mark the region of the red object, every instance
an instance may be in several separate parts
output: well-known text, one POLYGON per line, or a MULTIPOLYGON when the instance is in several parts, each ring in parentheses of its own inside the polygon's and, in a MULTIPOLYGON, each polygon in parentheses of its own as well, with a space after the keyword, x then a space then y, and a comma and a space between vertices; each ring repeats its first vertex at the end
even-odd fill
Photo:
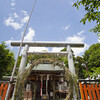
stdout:
POLYGON ((8 83, 4 84, 6 83, 2 83, 0 88, 0 92, 1 100, 4 100, 5 98, 6 92, 8 87, 8 83))
POLYGON ((82 100, 100 100, 100 92, 99 94, 100 88, 100 84, 87 84, 89 83, 85 84, 82 84, 82 82, 79 82, 80 89, 81 97, 82 100))
MULTIPOLYGON (((1 100, 4 100, 5 98, 8 87, 8 84, 10 83, 1 83, 0 90, 0 92, 1 100)), ((13 86, 14 85, 12 85, 10 90, 8 100, 9 100, 13 86)))

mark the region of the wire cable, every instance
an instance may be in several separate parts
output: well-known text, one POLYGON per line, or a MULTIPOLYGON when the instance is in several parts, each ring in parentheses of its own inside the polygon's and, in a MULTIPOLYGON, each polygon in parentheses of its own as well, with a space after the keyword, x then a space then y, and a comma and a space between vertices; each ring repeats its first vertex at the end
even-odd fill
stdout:
POLYGON ((11 87, 14 75, 16 68, 18 60, 20 53, 23 42, 26 31, 31 18, 33 12, 35 7, 36 3, 37 0, 35 0, 34 4, 32 9, 28 20, 24 31, 23 34, 22 38, 19 49, 17 57, 13 68, 12 74, 10 80, 10 84, 9 82, 8 88, 6 93, 5 100, 8 100, 9 94, 11 87))

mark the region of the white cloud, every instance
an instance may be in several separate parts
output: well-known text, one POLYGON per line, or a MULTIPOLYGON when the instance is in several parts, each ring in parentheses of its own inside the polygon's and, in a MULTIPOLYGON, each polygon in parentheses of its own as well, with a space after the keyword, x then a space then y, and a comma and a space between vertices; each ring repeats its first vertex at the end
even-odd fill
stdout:
POLYGON ((5 41, 6 44, 10 44, 12 40, 7 40, 9 41, 5 41))
POLYGON ((62 28, 65 30, 68 30, 70 26, 71 25, 68 25, 62 28))
POLYGON ((35 52, 48 51, 49 51, 49 49, 45 47, 30 47, 29 50, 31 52, 35 51, 33 52, 35 52))
POLYGON ((79 43, 84 41, 85 37, 78 36, 76 35, 71 36, 73 37, 68 37, 66 38, 66 42, 73 43, 79 43))
POLYGON ((8 46, 11 51, 12 49, 14 48, 10 45, 13 40, 13 36, 10 40, 4 42, 8 45, 8 46))
POLYGON ((75 2, 70 2, 71 5, 75 4, 73 3, 75 2))
POLYGON ((22 25, 22 24, 19 23, 14 21, 15 20, 11 17, 7 18, 9 19, 6 19, 4 23, 7 25, 5 26, 12 26, 15 30, 20 29, 21 29, 22 25))
POLYGON ((14 18, 19 18, 20 17, 16 12, 13 14, 14 18))
POLYGON ((29 30, 27 34, 24 39, 26 41, 32 41, 35 35, 35 31, 31 28, 29 28, 29 30))
POLYGON ((13 39, 15 38, 11 37, 10 40, 4 42, 9 45, 10 45, 11 42, 15 40, 13 39))
POLYGON ((13 8, 15 6, 15 2, 12 2, 11 5, 13 8))
MULTIPOLYGON (((31 28, 29 28, 28 32, 25 37, 24 40, 25 41, 32 41, 35 35, 35 31, 31 28)), ((11 37, 11 39, 7 41, 4 42, 11 48, 9 49, 13 49, 11 45, 9 44, 13 41, 17 41, 13 39, 15 38, 11 37)), ((36 50, 34 51, 38 50, 39 51, 44 50, 48 50, 45 48, 30 48, 31 51, 34 50, 32 51, 36 50)), ((20 39, 20 41, 21 41, 21 40, 20 39)), ((22 51, 21 50, 21 52, 22 52, 22 51)))
POLYGON ((72 6, 75 2, 75 0, 69 0, 69 2, 72 6))
MULTIPOLYGON (((75 35, 75 34, 71 37, 67 37, 66 40, 66 42, 71 43, 84 43, 85 44, 84 48, 72 48, 72 49, 74 52, 75 56, 78 56, 79 55, 89 48, 89 45, 85 43, 84 42, 85 38, 86 37, 81 35, 85 32, 83 30, 79 32, 75 35)), ((64 48, 59 48, 55 47, 54 49, 53 47, 51 51, 55 52, 59 52, 64 48)))
POLYGON ((77 56, 84 52, 85 52, 85 49, 86 51, 89 47, 89 45, 85 43, 85 44, 84 48, 72 48, 72 49, 74 52, 75 56, 77 56))
POLYGON ((81 35, 86 32, 82 30, 83 31, 78 32, 77 35, 81 35))
POLYGON ((15 10, 15 8, 11 8, 11 10, 15 10))
POLYGON ((28 21, 29 17, 30 16, 26 16, 22 19, 22 23, 26 23, 28 21))
POLYGON ((21 12, 23 15, 24 16, 22 20, 22 23, 26 23, 28 21, 29 17, 27 13, 27 11, 21 10, 21 12))
POLYGON ((14 8, 16 4, 15 1, 16 0, 12 0, 11 3, 11 10, 15 10, 15 8, 14 8))
POLYGON ((85 50, 89 48, 89 45, 85 43, 84 43, 85 37, 80 35, 82 35, 83 32, 84 34, 84 31, 80 31, 82 32, 78 32, 77 34, 72 36, 73 37, 68 37, 66 38, 66 42, 73 43, 83 43, 85 44, 84 48, 72 48, 72 49, 74 52, 75 56, 77 56, 84 52, 85 50))
POLYGON ((27 14, 28 16, 27 11, 23 10, 21 10, 21 14, 22 12, 24 16, 27 16, 27 14))
POLYGON ((12 40, 15 38, 11 37, 11 41, 12 40))
POLYGON ((100 38, 99 36, 98 41, 100 44, 100 38))
POLYGON ((12 27, 16 30, 21 29, 28 20, 29 17, 26 11, 20 11, 22 12, 18 15, 15 11, 12 15, 11 13, 8 18, 4 20, 4 24, 7 26, 11 26, 12 27))
POLYGON ((62 47, 59 48, 55 47, 54 48, 53 47, 51 51, 54 52, 59 52, 64 48, 62 47))

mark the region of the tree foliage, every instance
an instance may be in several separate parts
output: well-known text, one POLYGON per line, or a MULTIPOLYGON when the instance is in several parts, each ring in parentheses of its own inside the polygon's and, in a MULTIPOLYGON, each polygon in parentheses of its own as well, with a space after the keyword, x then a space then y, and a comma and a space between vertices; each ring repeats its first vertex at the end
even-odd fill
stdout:
POLYGON ((75 70, 77 75, 79 79, 85 79, 83 78, 87 77, 86 69, 82 64, 84 63, 84 59, 82 57, 78 56, 75 58, 75 70))
POLYGON ((95 70, 100 67, 100 43, 96 43, 98 44, 94 44, 91 46, 90 47, 88 50, 86 50, 83 56, 85 61, 87 62, 87 66, 90 72, 93 73, 94 73, 95 70))
POLYGON ((77 73, 79 78, 84 78, 88 77, 88 73, 89 73, 89 75, 93 77, 93 76, 96 77, 100 72, 100 45, 98 42, 97 44, 93 44, 93 45, 89 47, 89 49, 85 51, 83 57, 79 57, 79 56, 75 58, 75 61, 78 63, 75 63, 76 70, 76 74, 77 73), (83 65, 84 63, 85 65, 86 66, 83 65), (87 71, 88 68, 88 72, 87 71))
POLYGON ((9 49, 7 49, 7 45, 6 47, 5 43, 1 43, 3 44, 0 44, 0 77, 1 79, 3 75, 10 75, 11 74, 14 63, 14 54, 12 51, 11 53, 9 49))
POLYGON ((73 6, 77 7, 78 10, 79 8, 79 6, 82 5, 85 7, 86 13, 84 16, 84 18, 82 18, 80 22, 83 22, 84 25, 88 19, 89 22, 94 21, 96 21, 97 25, 92 29, 89 31, 92 31, 98 34, 99 36, 100 34, 100 0, 79 0, 75 3, 74 4, 73 6))
POLYGON ((91 76, 95 78, 99 76, 97 75, 100 75, 100 67, 99 67, 95 69, 93 74, 91 76))

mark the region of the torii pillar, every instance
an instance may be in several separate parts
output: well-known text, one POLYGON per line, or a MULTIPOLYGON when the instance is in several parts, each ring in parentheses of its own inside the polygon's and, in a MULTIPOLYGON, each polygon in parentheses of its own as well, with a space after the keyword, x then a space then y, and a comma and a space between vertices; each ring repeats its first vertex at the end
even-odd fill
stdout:
MULTIPOLYGON (((29 50, 29 46, 26 44, 24 47, 23 51, 22 52, 22 56, 20 64, 18 76, 20 76, 20 79, 22 75, 25 70, 27 59, 27 51, 29 50)), ((14 92, 13 93, 12 100, 14 100, 15 96, 16 84, 15 85, 14 92)), ((16 97, 16 100, 19 100, 19 97, 16 97)))
POLYGON ((67 46, 68 57, 68 61, 69 69, 74 76, 75 74, 75 69, 73 59, 73 57, 70 45, 67 46))
MULTIPOLYGON (((74 64, 73 57, 70 45, 68 45, 66 51, 67 49, 68 55, 68 63, 69 69, 73 77, 74 74, 75 76, 75 69, 74 64)), ((73 100, 77 100, 77 98, 75 90, 75 86, 73 86, 73 100)))
POLYGON ((21 73, 25 70, 27 58, 27 52, 29 48, 30 47, 26 44, 23 51, 22 52, 22 57, 19 69, 19 73, 21 73))

